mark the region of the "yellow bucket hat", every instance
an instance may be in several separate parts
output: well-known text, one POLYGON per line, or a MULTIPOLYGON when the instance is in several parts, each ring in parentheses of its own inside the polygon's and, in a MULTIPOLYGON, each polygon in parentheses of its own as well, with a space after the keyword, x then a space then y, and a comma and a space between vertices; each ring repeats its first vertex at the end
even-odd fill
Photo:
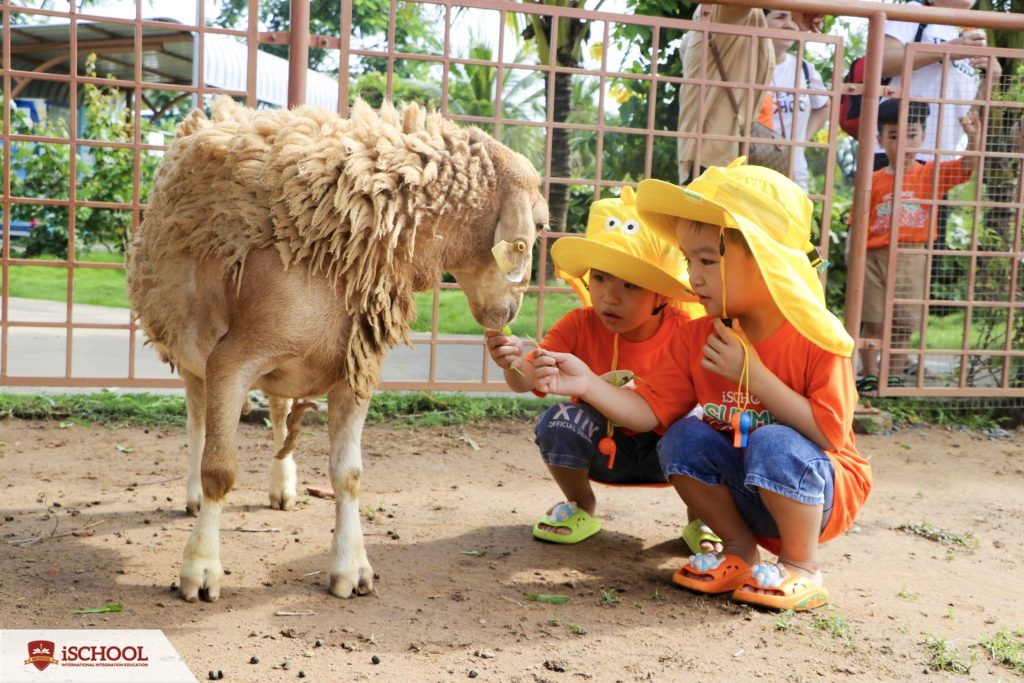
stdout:
POLYGON ((851 355, 854 344, 841 321, 826 308, 823 289, 816 268, 821 261, 816 248, 809 240, 813 206, 803 189, 775 170, 745 164, 745 157, 740 157, 725 167, 711 167, 684 188, 660 180, 644 180, 639 184, 637 196, 638 213, 642 221, 663 237, 677 243, 675 218, 679 217, 740 231, 750 247, 774 300, 787 320, 805 337, 824 350, 846 357, 851 355))
POLYGON ((591 205, 585 235, 564 237, 556 241, 550 250, 559 275, 573 287, 586 305, 591 305, 586 285, 589 269, 598 269, 638 286, 679 301, 696 302, 688 283, 685 261, 674 240, 667 242, 638 217, 636 195, 631 187, 622 187, 621 197, 598 200, 591 205))

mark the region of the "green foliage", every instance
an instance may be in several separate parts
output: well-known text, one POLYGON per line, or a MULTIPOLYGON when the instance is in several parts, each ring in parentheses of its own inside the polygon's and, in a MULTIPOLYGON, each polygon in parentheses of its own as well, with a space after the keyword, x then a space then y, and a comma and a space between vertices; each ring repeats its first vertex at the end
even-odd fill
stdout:
POLYGON ((931 655, 930 668, 935 671, 945 671, 962 674, 969 674, 975 660, 974 654, 969 656, 955 648, 953 644, 944 638, 931 635, 926 638, 925 644, 931 655))
MULTIPOLYGON (((125 204, 133 201, 133 178, 136 162, 133 150, 112 147, 78 145, 75 158, 76 196, 79 200, 125 204)), ((12 144, 12 164, 11 191, 13 196, 66 199, 70 197, 69 181, 71 177, 70 144, 62 142, 12 144)), ((131 110, 123 106, 123 92, 83 82, 79 87, 82 96, 80 138, 106 142, 125 142, 134 139, 134 121, 131 110)), ((65 206, 17 204, 12 209, 12 218, 39 222, 24 242, 22 256, 27 258, 51 254, 62 260, 68 258, 69 234, 69 215, 65 206)), ((85 253, 96 246, 123 253, 131 238, 132 214, 130 210, 78 207, 74 216, 76 251, 85 253)), ((65 120, 53 115, 36 124, 23 115, 12 116, 12 132, 64 139, 70 137, 65 120)), ((157 155, 144 155, 138 160, 141 183, 140 196, 146 195, 159 161, 157 155)), ((87 58, 85 75, 95 77, 95 57, 94 53, 87 58)), ((148 127, 173 132, 173 122, 166 120, 160 124, 153 124, 148 127)))
MULTIPOLYGON (((10 418, 72 421, 77 423, 110 426, 126 425, 184 427, 186 412, 184 398, 179 395, 161 395, 146 393, 125 393, 104 390, 91 394, 24 395, 0 393, 0 420, 10 418)), ((368 423, 383 423, 416 426, 448 425, 497 420, 533 420, 553 403, 554 399, 482 396, 459 394, 378 392, 373 397, 367 419, 368 423)))
MULTIPOLYGON (((361 44, 368 45, 386 43, 391 4, 389 0, 356 0, 352 5, 352 36, 361 44)), ((395 46, 398 51, 409 52, 416 51, 416 45, 438 47, 439 38, 431 32, 429 24, 421 20, 422 6, 416 3, 400 3, 396 19, 395 46)), ((315 35, 341 36, 341 4, 336 0, 310 0, 310 33, 315 35)), ((259 20, 263 30, 274 32, 288 31, 290 27, 290 0, 264 0, 259 3, 259 20)), ((244 28, 249 0, 220 0, 221 13, 212 21, 213 25, 229 28, 244 28)), ((337 73, 337 65, 332 63, 336 58, 331 51, 311 46, 309 52, 308 67, 319 71, 337 73)), ((288 59, 288 44, 261 44, 260 49, 283 58, 288 59)))
POLYGON ((93 394, 44 395, 0 394, 0 418, 15 417, 25 419, 52 420, 72 420, 78 422, 108 426, 129 424, 155 426, 185 426, 185 405, 183 397, 174 395, 160 395, 144 393, 125 393, 103 390, 93 394))
POLYGON ((972 532, 959 532, 937 527, 927 523, 920 524, 902 524, 895 528, 899 530, 950 546, 956 546, 972 550, 976 549, 981 545, 978 539, 972 532))
POLYGON ((1014 671, 1018 674, 1024 674, 1024 629, 1018 628, 1014 633, 1004 628, 992 636, 984 638, 978 643, 988 651, 993 661, 1014 671))

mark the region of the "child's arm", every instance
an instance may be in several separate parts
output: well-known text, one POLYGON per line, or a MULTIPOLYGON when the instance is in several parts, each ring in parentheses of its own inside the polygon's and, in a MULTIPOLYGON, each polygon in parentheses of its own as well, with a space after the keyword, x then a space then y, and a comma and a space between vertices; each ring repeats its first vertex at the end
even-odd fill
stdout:
POLYGON ((522 393, 534 389, 536 382, 534 377, 533 366, 529 363, 520 361, 522 354, 522 341, 499 330, 487 329, 485 333, 485 340, 489 353, 497 365, 503 369, 506 384, 514 391, 522 393))
POLYGON ((782 423, 794 429, 826 451, 835 449, 833 445, 824 434, 814 418, 809 399, 793 390, 762 364, 756 351, 740 330, 738 320, 734 320, 732 331, 719 320, 714 322, 715 332, 708 337, 702 367, 739 383, 745 354, 749 355, 749 392, 758 398, 764 407, 782 423))
POLYGON ((595 408, 603 415, 614 422, 637 432, 653 431, 659 424, 659 420, 644 398, 631 390, 613 385, 594 373, 583 361, 571 354, 544 350, 534 358, 532 366, 539 390, 550 393, 577 397, 595 408))
MULTIPOLYGON (((973 108, 967 115, 961 118, 960 123, 967 137, 968 142, 967 146, 967 150, 972 151, 980 151, 980 135, 981 127, 979 115, 973 108)), ((961 158, 961 163, 966 172, 973 174, 976 170, 979 164, 979 157, 975 156, 965 156, 961 158)))

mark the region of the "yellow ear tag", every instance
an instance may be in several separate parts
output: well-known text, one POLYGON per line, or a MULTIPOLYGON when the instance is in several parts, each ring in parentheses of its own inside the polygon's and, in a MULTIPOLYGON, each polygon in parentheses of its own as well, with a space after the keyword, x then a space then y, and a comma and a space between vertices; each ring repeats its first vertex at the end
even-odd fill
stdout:
POLYGON ((517 266, 509 256, 513 254, 519 255, 526 251, 527 246, 524 240, 519 239, 511 243, 503 239, 491 248, 492 254, 501 273, 507 276, 515 270, 517 266))

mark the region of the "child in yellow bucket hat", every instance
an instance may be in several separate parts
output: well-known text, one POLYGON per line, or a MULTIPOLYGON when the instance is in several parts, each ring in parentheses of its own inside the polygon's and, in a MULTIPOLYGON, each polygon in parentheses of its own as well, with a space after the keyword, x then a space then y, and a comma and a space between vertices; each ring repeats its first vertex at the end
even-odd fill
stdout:
MULTIPOLYGON (((595 201, 591 207, 585 236, 559 238, 550 251, 559 273, 577 292, 585 306, 566 313, 547 333, 540 345, 545 351, 573 353, 607 381, 626 385, 658 371, 664 363, 669 341, 690 318, 704 313, 688 289, 685 264, 678 249, 658 236, 638 218, 633 188, 624 187, 620 197, 595 201)), ((534 526, 533 533, 537 539, 566 544, 577 543, 600 531, 601 521, 595 516, 596 500, 590 480, 613 484, 667 484, 658 460, 656 447, 663 429, 635 431, 616 429, 600 411, 576 400, 552 406, 541 416, 536 428, 536 443, 566 501, 556 505, 534 526)), ((532 364, 523 355, 523 341, 497 330, 484 333, 490 354, 500 367, 510 388, 521 392, 536 390, 532 364)), ((717 538, 696 519, 683 535, 695 550, 714 549, 717 538)))
POLYGON ((548 353, 534 361, 538 385, 553 393, 571 393, 601 410, 616 422, 639 431, 670 425, 658 446, 663 469, 692 514, 700 516, 723 539, 724 551, 694 554, 673 576, 673 582, 702 593, 731 593, 733 600, 779 609, 807 610, 829 602, 818 561, 818 545, 848 529, 871 488, 871 465, 857 453, 851 424, 857 400, 850 357, 854 345, 840 322, 827 309, 815 266, 820 260, 809 240, 812 204, 796 183, 770 169, 744 165, 742 157, 726 167, 712 167, 685 188, 655 180, 642 181, 638 190, 639 216, 663 237, 678 241, 688 261, 690 284, 710 316, 690 323, 670 342, 673 366, 639 384, 633 392, 622 392, 594 379, 593 374, 573 356, 548 353), (758 544, 778 555, 778 562, 761 562, 758 544), (703 407, 703 418, 683 417, 695 404, 703 407))

